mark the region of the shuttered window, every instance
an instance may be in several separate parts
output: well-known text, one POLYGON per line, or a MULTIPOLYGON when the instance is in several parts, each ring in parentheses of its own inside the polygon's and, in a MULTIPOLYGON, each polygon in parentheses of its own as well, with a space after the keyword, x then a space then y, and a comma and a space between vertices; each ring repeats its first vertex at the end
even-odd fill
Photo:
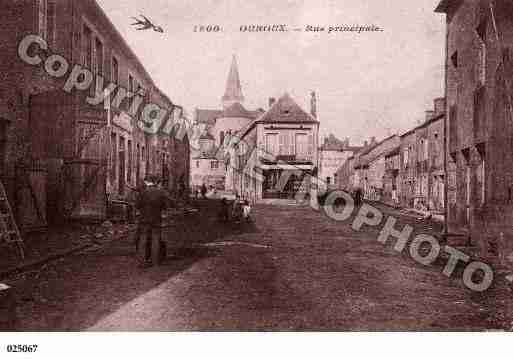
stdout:
POLYGON ((48 6, 47 0, 37 0, 36 5, 37 3, 38 17, 38 35, 44 39, 47 39, 47 4, 48 6))
POLYGON ((47 4, 47 41, 50 46, 55 46, 56 42, 56 3, 53 1, 49 1, 47 4))

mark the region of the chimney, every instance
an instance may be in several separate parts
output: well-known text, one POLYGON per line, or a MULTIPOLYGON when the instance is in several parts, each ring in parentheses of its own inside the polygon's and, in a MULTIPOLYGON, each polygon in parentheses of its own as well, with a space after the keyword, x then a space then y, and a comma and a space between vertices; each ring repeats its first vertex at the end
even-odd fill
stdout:
POLYGON ((434 111, 436 116, 447 113, 446 112, 446 101, 445 97, 441 97, 434 100, 434 111))
POLYGON ((368 141, 364 141, 364 148, 367 148, 369 144, 368 145, 368 141))
POLYGON ((315 118, 317 118, 317 99, 315 91, 312 91, 311 94, 311 112, 310 110, 311 115, 315 118))
POLYGON ((277 100, 273 97, 270 97, 269 100, 269 108, 271 108, 274 104, 276 101, 277 100))
POLYGON ((425 111, 425 120, 426 122, 432 119, 435 115, 435 111, 431 110, 427 110, 429 111, 425 111))
POLYGON ((377 138, 373 136, 373 137, 371 138, 370 145, 373 145, 377 143, 376 139, 377 138))

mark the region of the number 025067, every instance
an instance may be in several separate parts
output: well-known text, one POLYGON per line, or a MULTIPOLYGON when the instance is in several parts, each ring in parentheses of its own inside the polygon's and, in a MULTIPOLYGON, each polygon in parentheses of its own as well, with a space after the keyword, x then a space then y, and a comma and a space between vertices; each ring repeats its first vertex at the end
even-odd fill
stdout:
POLYGON ((34 353, 38 350, 38 345, 35 344, 31 345, 24 345, 15 344, 11 345, 7 345, 6 349, 8 353, 34 353))

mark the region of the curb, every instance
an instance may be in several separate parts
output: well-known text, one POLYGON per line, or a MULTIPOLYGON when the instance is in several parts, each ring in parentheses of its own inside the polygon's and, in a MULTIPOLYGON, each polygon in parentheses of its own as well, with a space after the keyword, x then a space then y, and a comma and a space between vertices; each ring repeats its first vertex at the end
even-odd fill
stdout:
POLYGON ((88 248, 93 246, 95 243, 90 243, 77 246, 71 248, 48 256, 41 259, 34 260, 32 261, 4 271, 0 272, 0 280, 4 280, 9 277, 18 274, 22 273, 34 268, 42 266, 42 265, 62 258, 81 251, 88 248))

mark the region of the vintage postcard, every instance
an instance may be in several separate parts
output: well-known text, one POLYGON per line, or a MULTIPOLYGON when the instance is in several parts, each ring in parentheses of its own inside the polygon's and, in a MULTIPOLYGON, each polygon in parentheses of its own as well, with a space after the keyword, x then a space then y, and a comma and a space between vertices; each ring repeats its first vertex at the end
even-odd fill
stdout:
MULTIPOLYGON (((513 330, 513 2, 509 0, 311 0, 151 0, 2 0, 0 14, 0 330, 7 332, 481 332, 513 330)), ((8 342, 0 352, 37 355, 37 342, 8 342)))

